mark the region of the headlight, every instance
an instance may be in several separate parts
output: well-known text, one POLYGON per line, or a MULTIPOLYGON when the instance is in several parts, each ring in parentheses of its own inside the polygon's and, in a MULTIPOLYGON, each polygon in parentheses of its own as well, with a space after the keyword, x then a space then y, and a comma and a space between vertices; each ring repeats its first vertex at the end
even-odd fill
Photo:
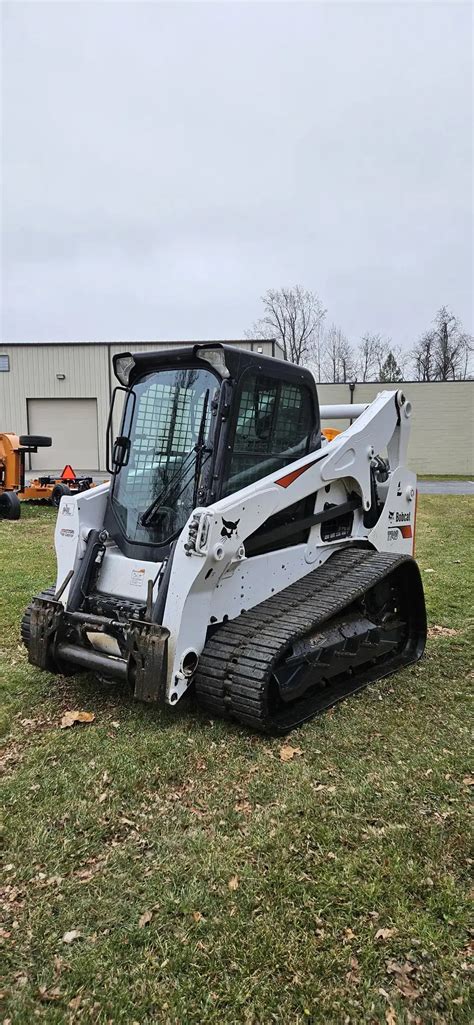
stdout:
POLYGON ((116 376, 122 385, 128 386, 131 373, 135 365, 135 361, 133 357, 130 353, 122 353, 113 357, 114 371, 116 376))
POLYGON ((222 378, 228 378, 230 374, 225 362, 225 354, 221 347, 201 347, 197 345, 194 350, 195 356, 207 362, 219 373, 222 378))

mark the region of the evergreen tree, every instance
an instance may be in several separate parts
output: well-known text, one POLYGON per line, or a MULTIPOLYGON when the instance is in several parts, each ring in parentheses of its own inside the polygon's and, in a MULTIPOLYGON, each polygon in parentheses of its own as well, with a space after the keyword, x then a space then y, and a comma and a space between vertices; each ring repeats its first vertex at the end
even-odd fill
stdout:
POLYGON ((389 352, 380 370, 380 381, 385 383, 396 382, 400 382, 402 379, 402 372, 392 351, 389 352))

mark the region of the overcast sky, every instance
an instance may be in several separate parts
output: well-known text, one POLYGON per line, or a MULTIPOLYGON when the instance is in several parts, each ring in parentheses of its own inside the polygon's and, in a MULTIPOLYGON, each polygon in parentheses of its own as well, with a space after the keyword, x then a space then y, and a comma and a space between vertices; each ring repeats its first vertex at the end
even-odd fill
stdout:
POLYGON ((267 288, 298 283, 319 293, 328 314, 355 342, 365 330, 381 332, 407 348, 428 325, 440 304, 449 304, 472 331, 472 150, 471 5, 458 2, 222 3, 3 3, 2 290, 2 340, 239 338, 260 314, 259 297, 267 288))

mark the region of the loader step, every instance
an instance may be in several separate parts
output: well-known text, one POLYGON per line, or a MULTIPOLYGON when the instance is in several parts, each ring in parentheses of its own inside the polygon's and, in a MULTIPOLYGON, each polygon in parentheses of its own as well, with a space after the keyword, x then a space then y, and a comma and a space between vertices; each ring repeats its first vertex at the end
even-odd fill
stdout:
POLYGON ((423 653, 426 636, 426 618, 420 573, 413 558, 351 547, 337 552, 319 568, 256 607, 219 627, 205 645, 195 679, 196 693, 200 704, 212 715, 233 719, 262 732, 285 733, 372 681, 383 677, 419 659, 423 653))

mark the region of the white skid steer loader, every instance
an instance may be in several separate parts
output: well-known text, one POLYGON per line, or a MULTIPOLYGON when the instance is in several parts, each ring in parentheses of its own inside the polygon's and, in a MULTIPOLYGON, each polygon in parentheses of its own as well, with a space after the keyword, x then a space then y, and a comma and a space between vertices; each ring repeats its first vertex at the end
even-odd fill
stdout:
POLYGON ((229 717, 260 731, 284 733, 366 684, 421 658, 426 641, 426 614, 420 574, 413 556, 416 507, 416 477, 406 466, 411 406, 401 391, 382 391, 371 404, 319 407, 315 382, 309 371, 285 362, 216 343, 177 349, 115 356, 113 369, 120 384, 114 392, 107 434, 111 483, 61 500, 55 535, 58 569, 56 586, 34 598, 25 613, 21 631, 32 663, 52 672, 90 671, 107 680, 128 681, 137 699, 174 706, 192 684, 198 701, 212 716, 229 717), (319 427, 321 418, 349 418, 352 424, 327 442, 319 427), (123 395, 121 433, 111 445, 115 399, 123 395))

